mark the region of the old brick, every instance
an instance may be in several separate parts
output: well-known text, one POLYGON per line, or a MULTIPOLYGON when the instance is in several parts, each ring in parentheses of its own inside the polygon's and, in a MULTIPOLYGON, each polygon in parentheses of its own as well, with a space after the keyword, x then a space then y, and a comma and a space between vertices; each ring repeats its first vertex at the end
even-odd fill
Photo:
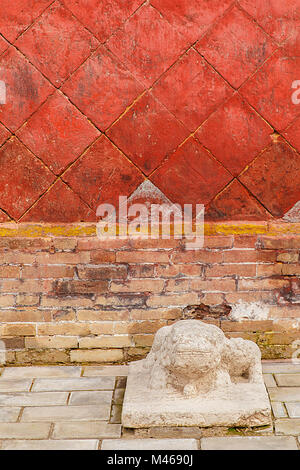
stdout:
MULTIPOLYGON (((138 264, 134 265, 129 265, 128 268, 128 277, 131 278, 147 278, 154 277, 155 275, 155 265, 151 264, 138 264)), ((159 274, 158 277, 160 277, 159 274)))
POLYGON ((281 289, 280 288, 290 285, 288 281, 283 279, 256 279, 252 280, 244 279, 240 279, 238 282, 238 291, 263 290, 281 289))
POLYGON ((34 306, 38 305, 40 300, 40 296, 39 295, 23 294, 18 294, 16 298, 16 305, 19 306, 34 306))
POLYGON ((299 260, 299 253, 291 252, 282 252, 284 253, 279 253, 277 256, 277 261, 284 263, 297 263, 299 260))
POLYGON ((93 281, 89 280, 83 281, 74 280, 70 281, 54 281, 53 286, 52 292, 57 295, 74 295, 91 293, 94 294, 104 293, 108 291, 108 281, 93 281))
POLYGON ((69 336, 83 336, 87 335, 91 333, 91 329, 89 323, 82 323, 76 322, 70 322, 59 323, 55 324, 51 323, 37 324, 37 336, 55 336, 57 335, 62 336, 64 335, 69 336))
POLYGON ((40 279, 63 278, 73 278, 74 274, 74 268, 69 266, 39 266, 35 267, 31 266, 27 266, 22 268, 22 279, 40 279))
POLYGON ((180 306, 184 306, 196 304, 198 303, 198 295, 195 293, 187 293, 189 294, 175 295, 160 295, 162 296, 157 295, 151 296, 147 301, 147 306, 152 307, 157 307, 180 306))
POLYGON ((14 323, 12 324, 8 324, 0 325, 0 328, 1 336, 35 336, 36 334, 36 325, 32 324, 21 323, 17 324, 18 323, 14 323))
POLYGON ((78 275, 80 279, 102 280, 119 279, 126 279, 127 275, 127 270, 125 266, 103 267, 102 266, 97 268, 91 267, 82 267, 78 268, 78 275))
POLYGON ((20 268, 16 266, 0 266, 0 278, 8 278, 15 279, 20 277, 20 268))
POLYGON ((48 253, 38 253, 36 257, 36 263, 42 265, 55 264, 59 265, 60 264, 64 265, 67 264, 75 265, 80 264, 86 264, 90 262, 90 253, 88 252, 71 253, 65 252, 61 252, 52 254, 48 253))
POLYGON ((120 320, 120 321, 124 320, 124 321, 129 319, 129 311, 127 310, 101 310, 97 309, 99 310, 78 310, 77 313, 77 317, 78 321, 111 321, 120 320))
POLYGON ((229 292, 234 291, 236 290, 236 286, 235 281, 231 279, 209 280, 202 280, 194 279, 196 280, 191 280, 191 290, 197 290, 207 292, 215 292, 213 291, 220 292, 229 292))
POLYGON ((145 279, 139 280, 130 280, 124 283, 112 282, 109 289, 113 292, 150 292, 157 293, 162 291, 164 287, 164 281, 156 279, 145 279))
POLYGON ((102 363, 104 362, 108 363, 121 362, 123 361, 123 349, 108 349, 104 350, 100 349, 86 350, 82 350, 71 350, 70 355, 71 362, 83 363, 88 362, 102 363))
POLYGON ((71 298, 64 298, 47 296, 43 296, 41 300, 41 307, 52 308, 59 307, 63 308, 64 307, 80 307, 84 308, 84 307, 88 308, 93 306, 93 302, 91 299, 83 297, 71 298))
POLYGON ((260 239, 262 247, 265 249, 270 249, 275 250, 273 249, 290 250, 299 250, 300 248, 300 237, 298 236, 289 236, 280 238, 278 237, 274 237, 262 236, 260 239))
POLYGON ((0 295, 0 306, 1 308, 6 307, 11 307, 15 305, 15 297, 16 296, 7 294, 4 294, 0 295))
POLYGON ((148 309, 150 308, 144 309, 132 309, 130 312, 130 316, 132 320, 159 320, 161 319, 172 320, 181 318, 182 314, 182 308, 176 308, 164 308, 148 309))
POLYGON ((79 347, 84 349, 116 348, 120 348, 129 347, 133 346, 132 341, 130 336, 126 335, 118 335, 108 336, 102 335, 104 336, 87 337, 79 339, 79 347))
POLYGON ((240 264, 235 264, 215 265, 211 267, 207 267, 205 273, 207 277, 224 277, 228 276, 249 277, 254 277, 256 274, 256 265, 252 264, 246 264, 242 263, 240 264))
POLYGON ((208 251, 189 251, 175 252, 172 256, 172 261, 174 264, 181 263, 199 263, 204 264, 221 263, 223 258, 222 252, 208 251))
POLYGON ((168 252, 154 251, 125 251, 116 253, 116 262, 125 263, 169 263, 169 256, 168 252))
POLYGON ((49 310, 42 310, 32 309, 28 308, 23 310, 0 310, 0 322, 38 322, 51 321, 51 314, 49 310))
POLYGON ((114 252, 98 250, 96 251, 92 251, 90 254, 90 262, 91 264, 95 264, 114 263, 116 260, 116 253, 114 252))
POLYGON ((38 349, 42 348, 53 349, 63 349, 74 348, 78 347, 78 341, 77 337, 65 336, 61 336, 55 335, 57 336, 47 336, 31 337, 25 338, 25 347, 29 349, 38 349))

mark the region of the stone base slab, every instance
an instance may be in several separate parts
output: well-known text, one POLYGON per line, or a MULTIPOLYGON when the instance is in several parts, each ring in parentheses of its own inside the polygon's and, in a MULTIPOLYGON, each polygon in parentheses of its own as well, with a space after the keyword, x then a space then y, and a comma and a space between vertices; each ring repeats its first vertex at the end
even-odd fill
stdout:
POLYGON ((264 384, 237 383, 206 395, 188 399, 173 391, 167 393, 157 390, 152 390, 147 387, 148 381, 147 373, 143 367, 143 361, 138 361, 130 365, 122 413, 122 426, 129 428, 142 428, 158 426, 192 426, 209 427, 213 426, 244 427, 264 426, 271 423, 271 409, 269 399, 264 384))

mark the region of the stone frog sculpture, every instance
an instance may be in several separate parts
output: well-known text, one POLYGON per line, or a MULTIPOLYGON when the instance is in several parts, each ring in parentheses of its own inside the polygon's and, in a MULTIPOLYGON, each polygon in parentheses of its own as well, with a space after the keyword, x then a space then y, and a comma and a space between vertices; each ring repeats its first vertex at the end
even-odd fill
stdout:
POLYGON ((262 383, 261 354, 257 345, 253 342, 239 338, 227 339, 221 329, 213 325, 204 323, 199 320, 184 320, 162 328, 156 334, 152 348, 144 363, 144 367, 149 371, 149 389, 163 390, 172 389, 181 392, 184 397, 193 397, 199 394, 214 391, 239 382, 262 383))

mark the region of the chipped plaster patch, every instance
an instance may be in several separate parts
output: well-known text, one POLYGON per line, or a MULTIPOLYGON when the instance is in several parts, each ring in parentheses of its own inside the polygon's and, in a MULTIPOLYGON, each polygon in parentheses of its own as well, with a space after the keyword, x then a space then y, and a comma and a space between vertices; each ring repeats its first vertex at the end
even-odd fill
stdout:
POLYGON ((240 301, 233 305, 231 313, 229 317, 232 321, 255 320, 259 320, 257 321, 265 320, 269 318, 269 313, 270 307, 262 303, 258 302, 248 303, 240 301))

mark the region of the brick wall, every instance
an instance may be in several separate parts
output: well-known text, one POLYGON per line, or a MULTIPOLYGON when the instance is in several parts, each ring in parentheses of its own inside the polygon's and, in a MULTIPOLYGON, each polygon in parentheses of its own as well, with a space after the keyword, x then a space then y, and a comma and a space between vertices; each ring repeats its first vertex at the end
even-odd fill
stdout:
POLYGON ((299 339, 300 299, 299 259, 300 237, 296 233, 299 227, 287 224, 229 225, 208 224, 206 228, 205 247, 198 251, 185 251, 182 240, 122 240, 100 241, 94 236, 95 226, 19 226, 15 228, 2 228, 0 265, 0 334, 7 347, 7 359, 9 363, 41 363, 120 362, 144 356, 148 351, 157 329, 183 317, 185 307, 201 303, 215 308, 206 311, 203 318, 221 327, 227 336, 240 336, 256 341, 265 358, 286 358, 293 354, 292 341, 299 339), (240 312, 247 313, 255 302, 255 315, 243 321, 235 312, 234 320, 219 315, 226 304, 233 307, 239 301, 240 312), (57 234, 71 235, 77 232, 78 236, 62 236, 57 234))

